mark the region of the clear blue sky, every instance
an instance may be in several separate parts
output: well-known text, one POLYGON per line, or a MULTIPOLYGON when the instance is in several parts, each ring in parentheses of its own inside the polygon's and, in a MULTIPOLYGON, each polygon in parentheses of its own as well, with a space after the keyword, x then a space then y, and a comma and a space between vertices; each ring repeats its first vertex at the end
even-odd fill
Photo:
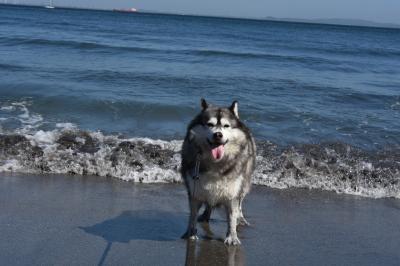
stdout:
MULTIPOLYGON (((261 17, 270 16, 284 18, 303 18, 307 19, 330 18, 360 19, 400 24, 400 0, 54 0, 55 4, 83 7, 102 8, 111 8, 134 7, 140 9, 169 12, 180 13, 233 16, 244 17, 261 17)), ((22 2, 38 4, 48 2, 45 0, 19 0, 22 2)))

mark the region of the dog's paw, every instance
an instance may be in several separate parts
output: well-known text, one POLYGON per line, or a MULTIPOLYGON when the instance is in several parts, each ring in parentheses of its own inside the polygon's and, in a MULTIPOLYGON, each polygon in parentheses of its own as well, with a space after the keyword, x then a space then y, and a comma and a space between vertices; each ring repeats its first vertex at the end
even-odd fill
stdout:
POLYGON ((193 235, 188 238, 189 240, 193 240, 194 241, 199 239, 197 235, 193 235))
POLYGON ((238 237, 236 237, 238 236, 234 237, 230 235, 224 240, 224 244, 229 245, 240 245, 241 243, 238 237))

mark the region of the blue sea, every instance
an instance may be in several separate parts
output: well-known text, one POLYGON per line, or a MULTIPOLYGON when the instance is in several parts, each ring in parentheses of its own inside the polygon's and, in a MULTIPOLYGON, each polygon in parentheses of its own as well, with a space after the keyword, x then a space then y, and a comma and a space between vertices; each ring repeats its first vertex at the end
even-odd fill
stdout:
POLYGON ((258 143, 258 164, 253 183, 280 188, 298 187, 323 189, 372 197, 400 197, 400 29, 373 28, 210 17, 63 9, 50 10, 38 7, 21 7, 0 5, 0 171, 82 174, 109 176, 141 182, 178 182, 179 150, 187 124, 200 109, 200 98, 205 97, 209 102, 228 106, 234 100, 238 100, 240 116, 251 129, 258 143))

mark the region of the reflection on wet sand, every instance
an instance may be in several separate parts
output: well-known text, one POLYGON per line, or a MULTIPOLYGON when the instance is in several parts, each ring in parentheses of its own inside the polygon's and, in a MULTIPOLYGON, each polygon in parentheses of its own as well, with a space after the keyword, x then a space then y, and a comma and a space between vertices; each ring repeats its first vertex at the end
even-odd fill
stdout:
POLYGON ((245 265, 244 260, 244 251, 242 246, 227 246, 224 244, 222 239, 213 239, 212 236, 213 234, 207 223, 202 225, 204 231, 206 234, 206 239, 201 239, 197 241, 187 240, 185 266, 214 265, 240 266, 245 265))

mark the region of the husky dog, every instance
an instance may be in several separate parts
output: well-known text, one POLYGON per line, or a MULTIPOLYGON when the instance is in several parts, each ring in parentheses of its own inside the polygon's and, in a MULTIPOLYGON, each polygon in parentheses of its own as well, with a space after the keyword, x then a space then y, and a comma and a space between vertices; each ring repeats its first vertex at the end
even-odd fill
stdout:
POLYGON ((254 140, 248 128, 239 119, 238 104, 235 100, 229 108, 222 108, 208 104, 203 98, 201 102, 202 111, 189 124, 182 149, 182 159, 181 174, 185 182, 189 198, 190 212, 189 224, 186 232, 181 238, 197 239, 196 223, 198 212, 202 205, 205 205, 204 213, 199 217, 199 221, 208 222, 213 208, 217 206, 223 206, 227 210, 228 228, 225 244, 232 245, 240 244, 237 234, 236 228, 238 224, 248 224, 242 212, 242 203, 245 196, 249 191, 251 186, 251 176, 255 168, 256 149, 254 140))

